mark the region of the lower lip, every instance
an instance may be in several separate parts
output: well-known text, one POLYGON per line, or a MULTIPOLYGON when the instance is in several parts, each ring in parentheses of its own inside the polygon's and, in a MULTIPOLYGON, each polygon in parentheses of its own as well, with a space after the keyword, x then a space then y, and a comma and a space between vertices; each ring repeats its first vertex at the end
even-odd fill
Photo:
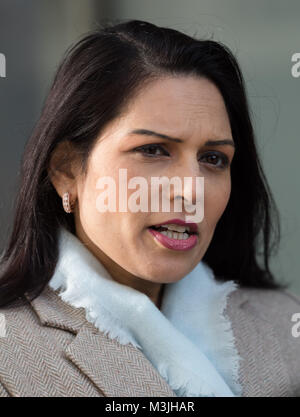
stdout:
POLYGON ((191 235, 188 239, 181 239, 181 240, 168 237, 156 230, 149 228, 148 229, 155 239, 159 242, 164 246, 169 249, 181 251, 186 251, 191 249, 196 246, 197 242, 197 235, 195 234, 191 235))

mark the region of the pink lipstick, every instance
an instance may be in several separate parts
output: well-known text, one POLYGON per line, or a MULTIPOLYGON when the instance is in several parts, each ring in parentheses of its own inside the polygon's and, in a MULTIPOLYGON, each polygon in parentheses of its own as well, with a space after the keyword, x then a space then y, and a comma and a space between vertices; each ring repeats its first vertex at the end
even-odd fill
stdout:
POLYGON ((172 219, 162 223, 151 226, 148 229, 155 239, 163 245, 169 249, 182 251, 186 251, 191 249, 197 245, 198 239, 198 228, 196 223, 188 223, 180 219, 172 219), (181 226, 185 226, 189 228, 187 233, 189 236, 188 238, 180 239, 174 238, 167 236, 160 232, 169 230, 162 226, 169 224, 177 224, 181 226))

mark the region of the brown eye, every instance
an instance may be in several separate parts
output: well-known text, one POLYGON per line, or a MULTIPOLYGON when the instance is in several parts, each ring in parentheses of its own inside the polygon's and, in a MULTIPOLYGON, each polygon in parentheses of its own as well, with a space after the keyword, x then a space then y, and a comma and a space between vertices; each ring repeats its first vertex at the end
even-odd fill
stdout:
POLYGON ((133 152, 138 152, 143 154, 144 156, 149 157, 153 157, 160 156, 164 155, 169 156, 169 154, 167 152, 161 145, 157 144, 147 144, 134 149, 133 152))
POLYGON ((225 154, 217 152, 211 152, 213 153, 209 153, 202 155, 202 157, 198 160, 202 162, 206 162, 209 164, 221 169, 225 169, 229 164, 229 160, 228 158, 225 154))

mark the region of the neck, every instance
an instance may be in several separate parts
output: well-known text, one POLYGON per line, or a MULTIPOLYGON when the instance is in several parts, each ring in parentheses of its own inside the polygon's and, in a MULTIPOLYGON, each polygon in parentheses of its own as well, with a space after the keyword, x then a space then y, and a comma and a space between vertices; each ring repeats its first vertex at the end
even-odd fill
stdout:
POLYGON ((110 258, 95 245, 88 237, 80 227, 76 231, 76 235, 81 241, 93 254, 102 264, 106 269, 110 275, 113 279, 121 284, 129 286, 140 292, 141 292, 148 296, 153 303, 160 309, 161 305, 164 287, 163 284, 150 281, 140 278, 131 274, 127 271, 122 268, 110 258))

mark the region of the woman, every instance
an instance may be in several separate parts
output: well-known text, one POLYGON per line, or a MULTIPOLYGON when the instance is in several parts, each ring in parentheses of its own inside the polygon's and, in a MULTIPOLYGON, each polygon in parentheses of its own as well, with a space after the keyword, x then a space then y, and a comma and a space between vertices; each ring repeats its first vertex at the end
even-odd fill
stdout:
POLYGON ((5 337, 0 337, 0 391, 2 396, 291 396, 300 394, 300 343, 292 334, 292 315, 300 311, 300 301, 274 281, 269 265, 272 244, 278 241, 277 213, 257 154, 242 75, 234 56, 224 45, 210 40, 198 40, 174 30, 135 20, 105 27, 87 36, 69 50, 58 70, 41 117, 24 153, 21 182, 12 234, 3 256, 0 286, 0 311, 5 320, 5 337), (168 196, 169 210, 145 208, 145 202, 164 196, 164 187, 153 194, 152 178, 181 179, 182 188, 170 187, 168 196), (191 222, 189 205, 200 208, 200 216, 191 222), (260 236, 262 240, 262 266, 257 261, 260 236), (174 210, 178 201, 185 204, 181 211, 174 210))

